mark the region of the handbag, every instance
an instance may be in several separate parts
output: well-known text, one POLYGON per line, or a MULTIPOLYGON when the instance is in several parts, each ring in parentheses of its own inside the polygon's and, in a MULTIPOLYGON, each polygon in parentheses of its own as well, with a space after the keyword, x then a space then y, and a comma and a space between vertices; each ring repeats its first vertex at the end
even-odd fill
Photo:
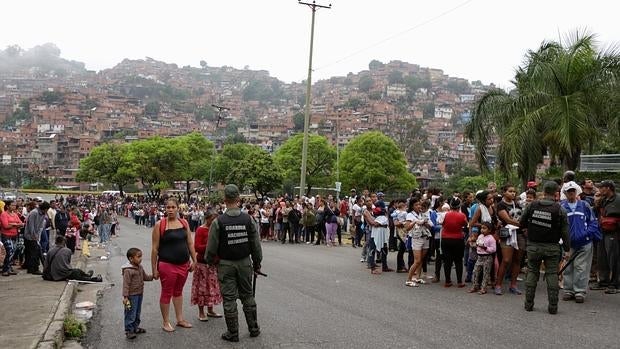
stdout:
POLYGON ((510 237, 510 229, 509 229, 505 227, 501 227, 499 233, 499 237, 503 239, 510 237))

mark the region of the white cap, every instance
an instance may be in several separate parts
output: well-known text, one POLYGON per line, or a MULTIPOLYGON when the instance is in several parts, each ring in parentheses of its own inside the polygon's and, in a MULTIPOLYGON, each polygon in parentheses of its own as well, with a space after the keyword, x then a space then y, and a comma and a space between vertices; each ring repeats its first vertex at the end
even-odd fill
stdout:
POLYGON ((579 185, 577 185, 574 181, 570 181, 570 182, 565 183, 563 187, 563 192, 567 192, 567 191, 572 189, 577 191, 580 189, 579 185))

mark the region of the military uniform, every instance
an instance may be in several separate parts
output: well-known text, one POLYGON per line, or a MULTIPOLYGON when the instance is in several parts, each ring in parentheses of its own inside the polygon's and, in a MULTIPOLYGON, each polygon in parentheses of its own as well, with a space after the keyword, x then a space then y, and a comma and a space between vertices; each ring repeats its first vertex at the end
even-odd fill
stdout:
MULTIPOLYGON (((212 265, 216 263, 216 257, 219 257, 218 270, 218 277, 223 298, 223 307, 228 331, 222 335, 223 339, 234 342, 238 341, 238 317, 236 300, 240 299, 243 305, 243 309, 251 338, 260 335, 260 329, 257 323, 257 315, 256 304, 252 291, 252 282, 253 272, 260 269, 262 254, 259 236, 250 216, 236 207, 229 207, 224 214, 220 215, 211 225, 206 254, 206 263, 212 265)), ((230 200, 238 198, 240 193, 235 185, 227 185, 225 189, 225 199, 230 200)))
POLYGON ((528 312, 533 310, 536 289, 540 274, 541 263, 544 262, 545 268, 545 277, 547 285, 548 308, 549 313, 553 314, 557 313, 559 288, 558 273, 558 265, 562 257, 562 246, 567 253, 570 248, 570 238, 568 232, 568 222, 566 213, 556 201, 542 199, 534 202, 526 207, 520 222, 521 226, 528 229, 527 253, 528 261, 528 272, 526 277, 525 308, 528 312), (563 243, 561 247, 559 243, 561 237, 563 243))

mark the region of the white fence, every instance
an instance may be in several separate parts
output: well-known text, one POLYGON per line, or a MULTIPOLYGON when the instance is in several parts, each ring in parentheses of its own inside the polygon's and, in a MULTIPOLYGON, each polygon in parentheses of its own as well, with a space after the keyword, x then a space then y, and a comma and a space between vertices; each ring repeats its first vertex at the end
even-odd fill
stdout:
POLYGON ((620 154, 603 154, 599 155, 581 155, 580 171, 597 172, 620 172, 620 154))

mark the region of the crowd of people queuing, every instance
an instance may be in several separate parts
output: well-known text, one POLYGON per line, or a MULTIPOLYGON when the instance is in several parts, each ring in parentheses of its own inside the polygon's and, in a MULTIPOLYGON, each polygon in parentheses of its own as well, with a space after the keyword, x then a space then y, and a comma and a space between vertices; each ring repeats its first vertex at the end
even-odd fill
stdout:
MULTIPOLYGON (((607 294, 620 293, 620 199, 613 181, 606 180, 596 184, 586 179, 577 184, 574 172, 567 171, 562 180, 540 183, 531 181, 520 194, 515 185, 505 184, 500 189, 492 182, 484 190, 455 192, 445 196, 439 189, 413 190, 408 197, 386 201, 384 193, 365 190, 359 193, 354 189, 343 199, 332 196, 291 197, 287 195, 272 199, 236 201, 241 211, 251 217, 252 230, 259 233, 260 242, 333 246, 343 246, 343 235, 349 235, 352 248, 361 248, 360 260, 375 275, 394 271, 405 274, 404 285, 412 288, 443 282, 443 287, 467 288, 468 292, 483 295, 490 291, 498 297, 507 293, 518 296, 525 293, 525 310, 532 311, 536 286, 541 270, 545 271, 550 314, 557 313, 559 288, 563 288, 562 300, 583 303, 589 291, 602 290, 607 294), (389 252, 396 252, 396 269, 389 268, 389 252), (520 273, 525 273, 525 290, 519 289, 520 273)), ((223 301, 216 267, 205 262, 211 224, 227 210, 224 204, 210 205, 197 199, 166 197, 152 203, 143 197, 80 196, 58 197, 50 202, 20 199, 0 203, 3 260, 2 276, 16 275, 14 267, 18 266, 37 275, 53 240, 57 249, 63 248, 89 256, 88 241, 97 235, 99 244, 105 246, 112 236, 119 233, 118 216, 130 217, 138 225, 152 228, 151 275, 141 267, 142 251, 136 248, 127 249, 128 264, 123 265, 125 317, 125 333, 131 339, 146 331, 139 326, 144 281, 161 280, 160 305, 163 331, 175 331, 169 320, 169 303, 173 303, 178 327, 193 327, 183 316, 183 286, 192 271, 191 303, 198 307, 198 320, 221 317, 213 308, 223 301)), ((72 270, 71 277, 89 278, 93 276, 72 270)), ((228 333, 228 340, 237 338, 228 333)))
POLYGON ((17 274, 16 268, 25 269, 29 274, 42 275, 45 268, 45 259, 51 249, 57 244, 56 237, 63 236, 62 243, 74 254, 76 250, 88 257, 90 253, 88 242, 98 236, 98 242, 102 246, 108 243, 111 235, 115 235, 118 230, 117 209, 110 203, 115 203, 115 199, 111 197, 77 196, 71 195, 66 198, 57 194, 55 200, 44 201, 39 198, 27 198, 19 197, 14 200, 0 201, 1 244, 5 257, 1 262, 2 266, 2 276, 9 276, 17 274))
MULTIPOLYGON (((443 282, 444 287, 466 288, 469 293, 503 295, 507 293, 518 296, 525 293, 526 299, 533 299, 532 290, 540 270, 545 270, 551 313, 557 312, 557 293, 561 286, 564 290, 562 299, 583 303, 589 290, 604 290, 607 295, 619 292, 620 252, 620 206, 613 181, 603 181, 595 185, 590 179, 576 184, 574 173, 568 171, 562 180, 546 183, 528 182, 524 191, 518 191, 516 185, 506 184, 499 188, 492 182, 484 190, 456 192, 445 196, 439 189, 415 190, 407 197, 386 202, 384 193, 352 190, 350 194, 340 201, 332 195, 304 197, 282 197, 242 203, 240 208, 251 216, 262 241, 295 244, 303 243, 330 247, 342 245, 343 234, 349 234, 352 248, 362 247, 360 262, 365 263, 372 274, 394 271, 407 274, 404 285, 411 287, 443 282), (396 253, 395 271, 388 264, 390 251, 396 253), (556 283, 552 275, 565 266, 556 283), (523 291, 518 284, 526 278, 523 291)), ((181 216, 187 218, 191 227, 200 226, 206 209, 197 204, 190 204, 180 209, 181 216)), ((216 215, 222 213, 221 206, 211 207, 216 215)))

